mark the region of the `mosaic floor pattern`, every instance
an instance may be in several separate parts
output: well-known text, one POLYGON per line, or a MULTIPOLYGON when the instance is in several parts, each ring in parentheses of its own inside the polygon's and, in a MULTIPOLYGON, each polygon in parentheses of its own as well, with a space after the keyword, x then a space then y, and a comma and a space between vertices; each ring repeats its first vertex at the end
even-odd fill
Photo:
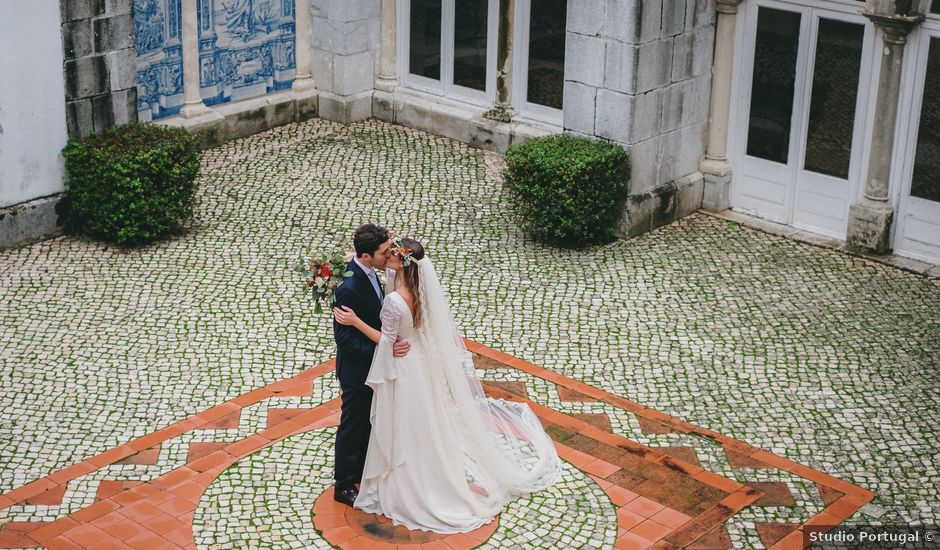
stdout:
POLYGON ((468 340, 489 396, 527 402, 541 419, 567 466, 562 480, 547 490, 512 502, 495 521, 471 533, 442 536, 395 527, 385 518, 353 510, 332 500, 332 443, 340 413, 331 360, 294 377, 259 388, 186 419, 0 495, 0 548, 197 549, 261 547, 300 548, 454 549, 507 547, 548 548, 579 546, 626 549, 731 548, 739 518, 759 519, 761 507, 785 507, 793 510, 788 522, 755 522, 760 543, 769 548, 804 548, 804 529, 838 525, 875 497, 870 491, 727 436, 694 425, 468 340))
MULTIPOLYGON (((161 440, 120 459, 101 454, 187 420, 219 404, 307 371, 336 354, 330 323, 313 314, 291 264, 302 249, 329 251, 346 247, 356 225, 369 220, 418 237, 430 251, 451 298, 455 319, 468 338, 578 381, 873 491, 877 496, 845 521, 846 525, 936 524, 940 519, 940 483, 940 441, 940 279, 930 279, 865 259, 772 234, 697 212, 641 236, 583 250, 564 250, 539 244, 521 231, 502 182, 505 157, 443 137, 370 119, 347 125, 311 118, 203 151, 194 219, 187 234, 137 249, 121 249, 78 236, 64 236, 0 253, 0 494, 55 475, 56 484, 0 509, 4 545, 14 544, 40 523, 52 523, 133 488, 143 492, 157 478, 267 429, 267 422, 326 405, 338 396, 329 368, 296 396, 280 393, 161 440), (101 463, 66 469, 91 457, 101 463)), ((704 431, 668 425, 587 391, 562 385, 512 365, 498 364, 482 371, 491 391, 506 391, 764 494, 693 544, 703 547, 763 548, 849 494, 786 469, 742 455, 704 431)), ((302 548, 325 544, 309 516, 331 473, 327 450, 316 450, 333 428, 326 426, 287 437, 244 457, 207 482, 191 521, 196 548, 302 548), (289 485, 272 494, 262 488, 289 485)), ((503 512, 488 547, 526 547, 532 537, 566 546, 606 546, 620 535, 608 495, 589 474, 571 465, 561 491, 515 502, 503 512)), ((629 469, 613 474, 633 492, 656 489, 655 479, 627 479, 629 469)), ((560 443, 591 456, 590 441, 563 433, 550 426, 560 443)))

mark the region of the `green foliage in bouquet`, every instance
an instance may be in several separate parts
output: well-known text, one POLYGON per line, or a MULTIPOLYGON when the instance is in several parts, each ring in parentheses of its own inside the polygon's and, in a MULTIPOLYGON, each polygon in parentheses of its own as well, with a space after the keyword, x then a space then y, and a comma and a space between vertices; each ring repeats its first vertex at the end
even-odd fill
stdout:
POLYGON ((67 231, 81 233, 121 245, 137 245, 150 242, 181 229, 183 221, 191 219, 194 207, 195 183, 199 170, 200 138, 183 129, 133 122, 112 128, 104 133, 69 141, 62 153, 65 159, 67 195, 60 210, 64 218, 67 231))
POLYGON ((511 200, 522 221, 522 229, 538 239, 556 245, 575 248, 609 242, 615 238, 615 227, 623 212, 629 191, 630 165, 629 153, 617 144, 583 137, 559 134, 532 139, 509 147, 505 155, 507 167, 502 174, 511 200))
POLYGON ((293 266, 295 271, 302 274, 305 278, 305 290, 309 290, 315 302, 315 313, 323 313, 323 304, 325 303, 331 312, 334 303, 336 290, 343 282, 346 277, 351 277, 354 273, 347 269, 348 261, 343 255, 338 253, 331 254, 322 254, 310 257, 308 252, 307 256, 301 255, 295 262, 293 266))

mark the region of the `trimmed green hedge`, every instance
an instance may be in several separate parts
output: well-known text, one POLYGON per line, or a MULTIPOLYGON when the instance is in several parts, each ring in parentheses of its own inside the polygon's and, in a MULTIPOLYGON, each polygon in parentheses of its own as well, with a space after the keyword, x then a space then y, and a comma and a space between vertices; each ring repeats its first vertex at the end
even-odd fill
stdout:
POLYGON ((615 237, 615 227, 622 214, 629 191, 630 163, 629 153, 617 144, 583 137, 558 134, 534 139, 509 147, 505 155, 507 166, 503 176, 510 197, 522 221, 522 228, 537 239, 556 245, 575 248, 612 241, 615 237))
POLYGON ((67 231, 81 233, 121 245, 140 245, 182 230, 182 223, 192 217, 195 194, 195 181, 199 172, 200 138, 183 129, 133 122, 78 140, 70 140, 64 149, 67 194, 62 209, 67 231))

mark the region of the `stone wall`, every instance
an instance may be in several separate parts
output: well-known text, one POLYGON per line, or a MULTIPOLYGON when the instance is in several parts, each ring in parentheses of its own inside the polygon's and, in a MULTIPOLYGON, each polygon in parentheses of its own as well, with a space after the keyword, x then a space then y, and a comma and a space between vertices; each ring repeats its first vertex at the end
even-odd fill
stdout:
POLYGON ((630 197, 621 228, 621 235, 633 236, 670 222, 699 208, 702 204, 703 182, 697 166, 705 151, 715 31, 714 10, 708 0, 570 0, 568 18, 565 73, 564 126, 565 132, 604 138, 622 144, 631 151, 633 164, 630 197))
POLYGON ((115 125, 137 119, 136 100, 136 53, 134 39, 133 0, 60 0, 65 81, 66 117, 69 137, 81 137, 103 131, 115 125))
POLYGON ((67 137, 83 137, 137 118, 136 101, 136 58, 134 38, 133 0, 60 0, 59 5, 29 0, 17 0, 4 8, 4 25, 0 25, 0 44, 3 50, 15 54, 3 68, 14 73, 8 76, 0 72, 0 109, 16 117, 16 124, 4 124, 10 143, 0 141, 0 249, 59 234, 61 229, 55 209, 64 191, 62 149, 67 137))
POLYGON ((566 63, 564 110, 564 128, 569 132, 606 138, 628 146, 634 158, 632 193, 641 193, 696 172, 699 158, 704 153, 709 104, 710 74, 714 41, 714 13, 708 0, 609 0, 598 5, 597 0, 570 0, 566 57, 577 62, 566 63))
MULTIPOLYGON (((697 163, 704 152, 709 103, 711 65, 715 31, 711 0, 569 0, 567 28, 563 128, 567 132, 612 140, 632 150, 633 166, 631 197, 620 233, 633 236, 678 218, 702 206, 702 185, 697 163)), ((481 147, 502 150, 511 143, 558 130, 526 121, 499 122, 485 118, 482 109, 417 97, 403 89, 375 91, 381 48, 381 0, 297 0, 297 9, 310 8, 309 31, 300 31, 310 42, 310 67, 315 90, 306 89, 217 106, 211 117, 181 118, 172 123, 207 132, 210 142, 233 138, 317 114, 332 121, 347 122, 375 116, 461 139, 481 147)), ((136 56, 133 0, 60 0, 65 106, 68 136, 85 136, 137 118, 136 56)))
POLYGON ((311 64, 314 81, 319 92, 319 111, 321 117, 341 122, 363 119, 371 116, 373 91, 380 47, 380 0, 312 0, 312 57, 311 64))

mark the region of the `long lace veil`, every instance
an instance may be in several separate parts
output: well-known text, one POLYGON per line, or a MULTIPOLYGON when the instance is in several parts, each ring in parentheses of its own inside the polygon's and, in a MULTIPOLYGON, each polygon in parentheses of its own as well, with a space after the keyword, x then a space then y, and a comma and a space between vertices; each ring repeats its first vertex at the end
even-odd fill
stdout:
POLYGON ((464 457, 468 477, 478 488, 479 504, 487 508, 499 507, 512 498, 546 488, 561 475, 561 463, 554 446, 535 414, 527 404, 486 397, 469 353, 454 319, 446 292, 440 282, 432 261, 426 256, 418 261, 420 305, 423 322, 416 332, 428 357, 427 363, 440 397, 451 411, 464 457))

